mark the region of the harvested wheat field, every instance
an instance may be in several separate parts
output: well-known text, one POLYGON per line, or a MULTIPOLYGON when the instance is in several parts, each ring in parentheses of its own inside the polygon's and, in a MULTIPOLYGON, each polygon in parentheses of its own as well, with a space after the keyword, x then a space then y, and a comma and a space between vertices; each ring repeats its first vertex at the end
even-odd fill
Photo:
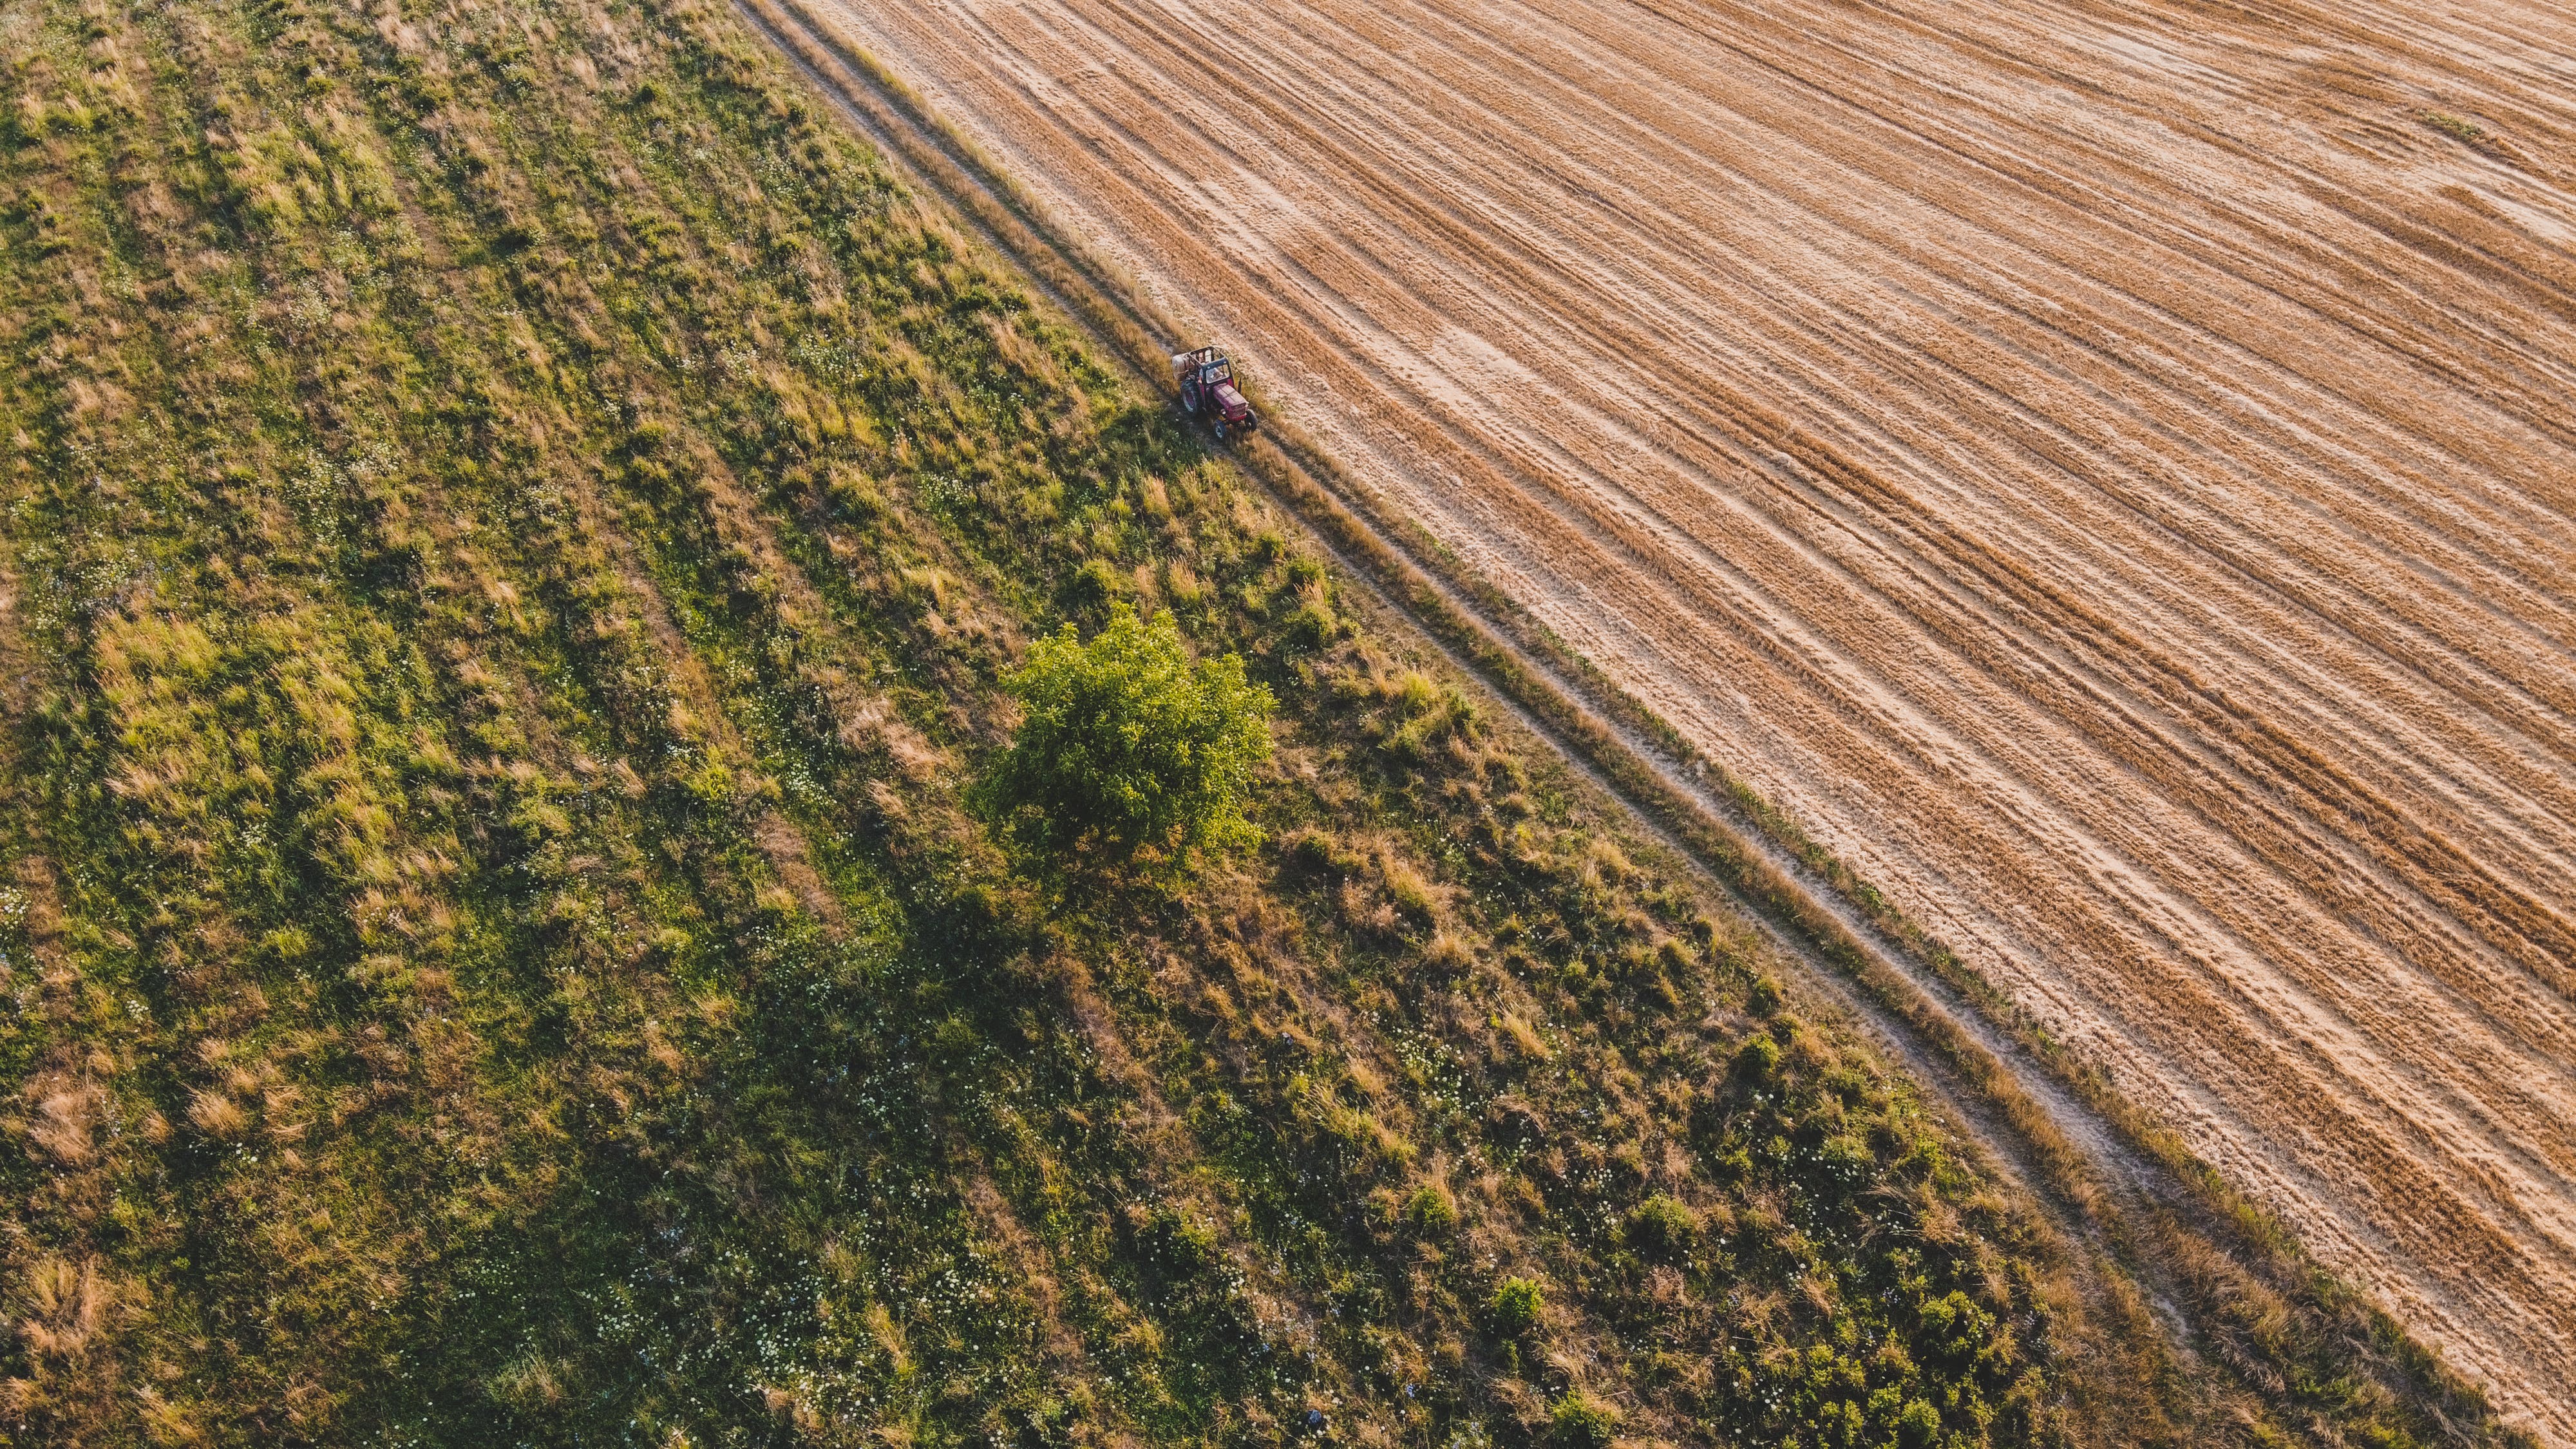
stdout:
POLYGON ((1285 0, 1245 12, 1148 0, 822 0, 815 15, 885 65, 1164 307, 1232 346, 1291 419, 2062 1032, 2552 1443, 2576 1437, 2576 434, 2576 16, 2551 4, 2233 6, 1285 0))

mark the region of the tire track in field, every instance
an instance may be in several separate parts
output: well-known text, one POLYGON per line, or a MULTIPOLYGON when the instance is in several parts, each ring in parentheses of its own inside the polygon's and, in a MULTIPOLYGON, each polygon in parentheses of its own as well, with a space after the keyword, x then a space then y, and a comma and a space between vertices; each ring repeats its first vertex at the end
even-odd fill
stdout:
POLYGON ((2545 1439, 2576 1435, 2576 553, 2576 18, 2538 4, 2226 7, 1619 0, 1295 0, 1236 15, 1154 0, 815 0, 1159 303, 1228 341, 1300 426, 2029 1006, 2472 1373, 2545 1439))

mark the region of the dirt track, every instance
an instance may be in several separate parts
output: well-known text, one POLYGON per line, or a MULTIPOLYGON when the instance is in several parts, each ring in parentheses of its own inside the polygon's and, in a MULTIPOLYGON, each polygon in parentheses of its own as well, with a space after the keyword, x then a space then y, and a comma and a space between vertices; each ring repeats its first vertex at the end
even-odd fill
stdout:
POLYGON ((1229 343, 1301 425, 2036 1010, 2475 1375, 2546 1440, 2576 1440, 2576 744, 2576 15, 2539 5, 2235 10, 2184 7, 1281 0, 1224 26, 1155 0, 837 0, 843 27, 1166 306, 1229 343), (2483 128, 2467 141, 2424 118, 2437 111, 2483 128))

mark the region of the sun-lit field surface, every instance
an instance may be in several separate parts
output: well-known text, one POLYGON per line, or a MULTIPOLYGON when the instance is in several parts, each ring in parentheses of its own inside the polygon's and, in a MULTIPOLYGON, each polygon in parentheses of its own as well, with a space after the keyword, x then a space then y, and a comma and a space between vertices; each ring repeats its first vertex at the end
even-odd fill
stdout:
POLYGON ((1288 415, 2010 990, 2465 1366, 2546 1439, 2576 1443, 2576 924, 2576 525, 2576 21, 2547 4, 2231 6, 1281 0, 1252 11, 1147 0, 829 0, 808 7, 882 62, 1165 306, 1233 346, 1288 415))
POLYGON ((2487 1417, 2374 1324, 2232 1277, 2260 1312, 2206 1315, 2237 1377, 2175 1354, 2121 1276, 1938 1095, 1858 1036, 1761 933, 1337 573, 1159 398, 1129 386, 902 185, 722 0, 0 0, 0 1447, 405 1443, 981 1449, 1611 1449, 1615 1442, 2073 1447, 2270 1442, 2285 1423, 2375 1444, 2505 1445, 2487 1417), (1180 802, 1123 855, 1085 833, 1145 799, 1180 802))

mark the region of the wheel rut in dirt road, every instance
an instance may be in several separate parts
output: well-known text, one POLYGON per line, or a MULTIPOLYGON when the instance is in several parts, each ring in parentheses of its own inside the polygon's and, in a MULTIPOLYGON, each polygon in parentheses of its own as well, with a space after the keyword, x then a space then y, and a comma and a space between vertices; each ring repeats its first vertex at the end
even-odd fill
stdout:
POLYGON ((2219 18, 2191 9, 1290 2, 1222 35, 1185 8, 1104 0, 813 1, 806 13, 870 57, 1154 306, 1226 340, 1356 488, 1491 584, 1714 763, 1797 824, 2257 1198, 2555 1443, 2576 1438, 2576 808, 2576 276, 2576 24, 2540 7, 2352 8, 2219 18))

